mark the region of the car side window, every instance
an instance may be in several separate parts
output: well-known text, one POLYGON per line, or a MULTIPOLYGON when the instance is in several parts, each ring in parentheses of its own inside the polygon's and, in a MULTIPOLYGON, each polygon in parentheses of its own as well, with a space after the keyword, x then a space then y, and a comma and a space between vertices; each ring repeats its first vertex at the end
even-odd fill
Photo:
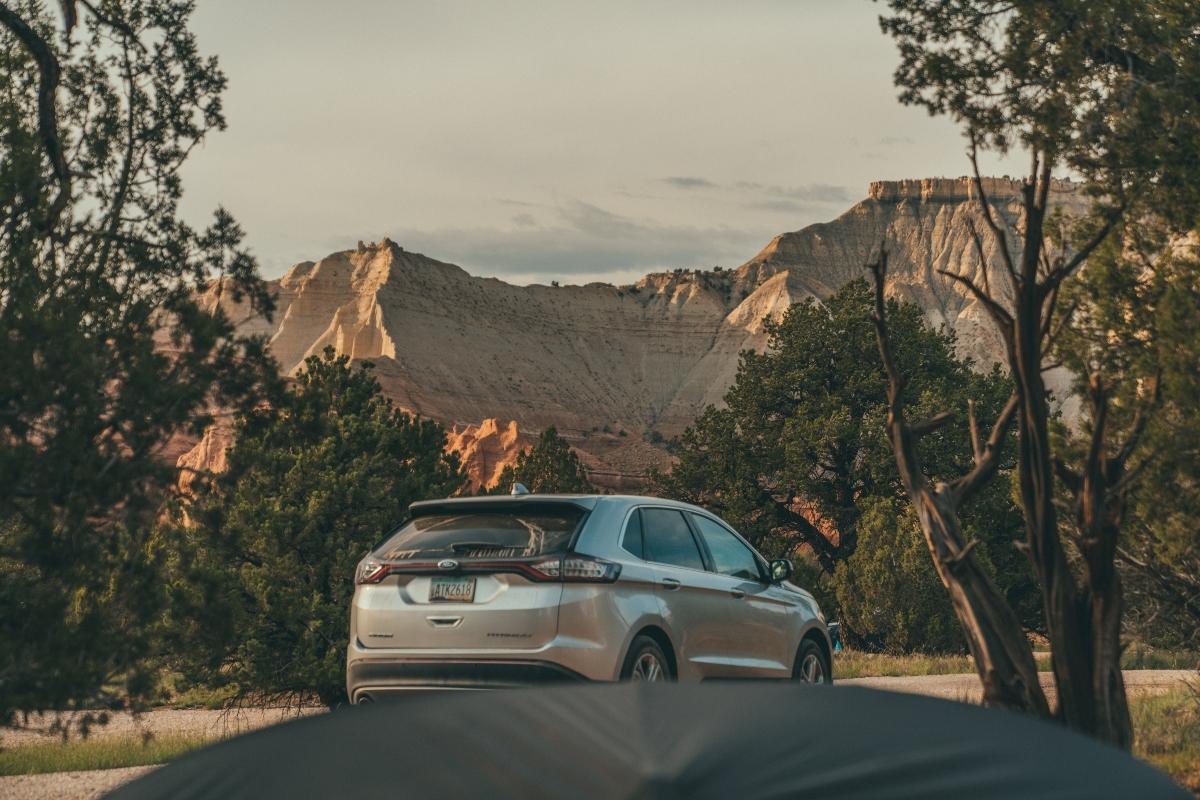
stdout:
POLYGON ((699 570, 704 570, 704 563, 696 542, 682 513, 678 510, 658 508, 644 508, 640 511, 643 532, 645 560, 699 570))
POLYGON ((753 552, 731 532, 719 524, 704 516, 691 514, 692 520, 710 552, 716 572, 733 577, 756 581, 762 580, 758 562, 753 552))
POLYGON ((628 520, 621 544, 622 548, 640 559, 644 559, 643 529, 640 509, 634 509, 628 520))

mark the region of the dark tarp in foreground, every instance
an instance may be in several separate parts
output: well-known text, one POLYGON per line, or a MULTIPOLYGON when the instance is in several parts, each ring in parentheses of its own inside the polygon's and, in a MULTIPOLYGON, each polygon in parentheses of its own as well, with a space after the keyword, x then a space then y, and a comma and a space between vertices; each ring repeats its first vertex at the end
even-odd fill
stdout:
POLYGON ((1012 713, 941 700, 857 688, 784 684, 632 684, 417 696, 306 718, 232 739, 189 755, 116 791, 116 798, 298 798, 302 797, 485 798, 994 798, 1189 798, 1169 777, 1123 753, 1051 724, 1012 713))

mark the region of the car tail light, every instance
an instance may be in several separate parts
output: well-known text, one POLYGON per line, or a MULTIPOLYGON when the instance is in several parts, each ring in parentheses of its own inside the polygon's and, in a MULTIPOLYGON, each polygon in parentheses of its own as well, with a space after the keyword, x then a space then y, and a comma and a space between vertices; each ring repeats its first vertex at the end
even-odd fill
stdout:
POLYGON ((544 579, 568 582, 586 582, 607 583, 615 581, 620 573, 620 566, 614 563, 594 558, 572 554, 563 556, 549 558, 538 561, 531 565, 532 570, 543 575, 544 579))
POLYGON ((596 558, 574 554, 567 554, 534 560, 524 559, 502 560, 462 560, 448 570, 444 565, 446 560, 439 562, 415 562, 387 563, 371 560, 361 562, 356 575, 356 583, 361 584, 377 584, 389 575, 397 573, 410 574, 429 574, 516 573, 538 582, 612 583, 619 577, 621 565, 596 558))
POLYGON ((359 567, 356 582, 360 584, 369 584, 378 583, 389 574, 389 569, 387 565, 374 561, 365 561, 359 567))

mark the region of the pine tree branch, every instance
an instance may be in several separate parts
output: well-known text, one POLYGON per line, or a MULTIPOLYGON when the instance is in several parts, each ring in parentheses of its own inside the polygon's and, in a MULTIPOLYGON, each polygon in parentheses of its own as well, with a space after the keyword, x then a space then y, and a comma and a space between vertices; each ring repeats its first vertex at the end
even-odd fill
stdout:
POLYGON ((48 208, 44 226, 47 232, 53 229, 69 201, 71 186, 71 180, 59 132, 56 104, 56 94, 61 74, 58 61, 50 45, 28 24, 5 3, 0 2, 0 24, 9 30, 28 50, 37 65, 39 75, 38 90, 38 130, 42 145, 59 188, 58 193, 48 208))
POLYGON ((973 131, 969 133, 971 143, 969 155, 972 166, 972 174, 982 213, 986 223, 997 240, 1003 263, 1016 291, 1018 278, 1013 257, 1008 245, 1006 232, 1001 228, 995 220, 991 210, 990 203, 984 189, 978 161, 978 139, 973 131))
MULTIPOLYGON (((999 459, 1008 430, 1019 406, 1019 395, 1013 393, 995 421, 988 439, 976 456, 974 468, 966 475, 951 483, 951 488, 955 494, 957 503, 961 504, 973 494, 992 477, 998 467, 999 459)), ((978 447, 978 432, 972 423, 972 439, 978 447)))
POLYGON ((999 326, 1005 331, 1011 327, 1013 320, 1011 315, 997 302, 968 278, 944 269, 939 269, 938 273, 950 279, 963 285, 975 299, 981 303, 999 326))

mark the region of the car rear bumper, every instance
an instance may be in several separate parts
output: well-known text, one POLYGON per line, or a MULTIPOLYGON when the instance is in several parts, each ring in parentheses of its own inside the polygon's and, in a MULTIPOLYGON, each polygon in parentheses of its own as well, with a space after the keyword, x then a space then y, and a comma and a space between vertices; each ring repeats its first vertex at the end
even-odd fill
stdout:
POLYGON ((454 660, 420 660, 371 658, 348 663, 347 678, 348 693, 352 704, 415 691, 504 689, 546 684, 587 681, 586 677, 563 666, 546 661, 454 660))
POLYGON ((560 635, 543 647, 529 648, 446 649, 442 650, 368 647, 353 638, 347 650, 346 669, 347 696, 355 704, 366 693, 374 697, 431 689, 495 689, 575 681, 603 681, 616 679, 622 652, 621 645, 607 646, 598 642, 560 635))

